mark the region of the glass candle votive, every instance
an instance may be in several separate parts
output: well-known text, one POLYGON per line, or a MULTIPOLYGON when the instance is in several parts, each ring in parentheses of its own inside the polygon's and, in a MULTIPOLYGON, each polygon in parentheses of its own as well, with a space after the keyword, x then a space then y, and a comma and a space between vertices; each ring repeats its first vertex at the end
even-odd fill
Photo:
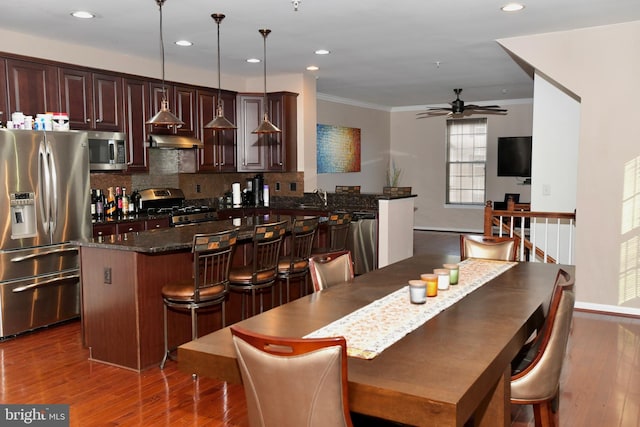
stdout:
POLYGON ((426 283, 421 280, 409 280, 409 285, 410 299, 411 303, 416 304, 424 304, 426 301, 426 283))
POLYGON ((457 285, 459 280, 459 268, 458 264, 444 264, 443 266, 444 268, 449 270, 449 280, 451 285, 457 285))
POLYGON ((438 286, 438 276, 434 274, 421 274, 421 280, 426 283, 426 293, 427 297, 433 297, 437 296, 438 286))
POLYGON ((438 278, 438 290, 447 290, 449 287, 449 280, 450 282, 449 275, 449 270, 445 268, 441 268, 439 269, 434 269, 434 274, 436 274, 438 278))

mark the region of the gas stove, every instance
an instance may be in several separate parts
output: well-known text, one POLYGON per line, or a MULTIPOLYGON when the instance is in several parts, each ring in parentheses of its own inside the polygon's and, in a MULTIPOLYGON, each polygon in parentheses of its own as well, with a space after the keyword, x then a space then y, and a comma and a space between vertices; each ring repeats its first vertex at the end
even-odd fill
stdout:
POLYGON ((210 221, 217 219, 216 212, 211 208, 207 206, 184 206, 185 197, 182 190, 173 188, 153 188, 140 191, 142 206, 142 210, 151 215, 156 214, 169 214, 171 226, 180 226, 194 223, 210 221))
POLYGON ((172 211, 170 215, 170 224, 173 226, 178 226, 196 223, 212 221, 217 219, 216 211, 206 206, 186 206, 172 211))

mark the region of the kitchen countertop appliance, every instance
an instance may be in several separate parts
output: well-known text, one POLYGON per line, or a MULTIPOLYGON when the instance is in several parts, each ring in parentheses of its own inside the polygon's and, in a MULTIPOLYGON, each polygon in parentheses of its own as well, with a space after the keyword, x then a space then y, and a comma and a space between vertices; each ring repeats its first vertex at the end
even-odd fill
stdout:
POLYGON ((80 283, 78 247, 68 242, 89 238, 91 233, 89 166, 88 140, 86 132, 68 131, 40 131, 0 129, 0 162, 3 166, 3 189, 0 193, 0 321, 0 339, 76 317, 80 315, 80 283))
POLYGON ((216 211, 208 206, 199 205, 201 206, 192 205, 184 206, 185 198, 183 191, 177 188, 152 188, 140 191, 142 211, 151 214, 168 214, 170 218, 170 225, 176 227, 196 223, 211 221, 217 219, 216 211))

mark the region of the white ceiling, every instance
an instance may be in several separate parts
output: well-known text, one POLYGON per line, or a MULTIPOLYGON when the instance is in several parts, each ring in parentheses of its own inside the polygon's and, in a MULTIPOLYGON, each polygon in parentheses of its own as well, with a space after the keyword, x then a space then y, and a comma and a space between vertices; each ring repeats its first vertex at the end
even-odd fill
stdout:
MULTIPOLYGON (((503 38, 640 20, 640 0, 525 0, 526 9, 517 13, 506 13, 499 10, 506 0, 300 0, 299 10, 295 12, 291 0, 167 0, 162 10, 167 68, 173 62, 211 69, 216 76, 216 27, 210 13, 224 13, 226 17, 221 25, 221 61, 223 74, 262 76, 263 64, 247 64, 247 57, 263 57, 263 40, 257 29, 266 28, 273 30, 267 40, 267 74, 302 73, 308 65, 317 65, 317 89, 320 94, 385 107, 396 107, 446 103, 454 99, 453 88, 465 88, 461 98, 468 102, 532 98, 533 88, 531 76, 519 66, 495 40, 503 38), (192 40, 194 46, 182 49, 172 42, 180 39, 192 40), (313 55, 318 48, 328 48, 332 53, 327 56, 313 55)), ((64 40, 151 58, 159 57, 159 12, 155 0, 21 0, 4 6, 0 15, 0 28, 48 37, 54 50, 56 39, 64 40), (76 9, 89 10, 99 15, 96 20, 77 20, 68 14, 76 9)))

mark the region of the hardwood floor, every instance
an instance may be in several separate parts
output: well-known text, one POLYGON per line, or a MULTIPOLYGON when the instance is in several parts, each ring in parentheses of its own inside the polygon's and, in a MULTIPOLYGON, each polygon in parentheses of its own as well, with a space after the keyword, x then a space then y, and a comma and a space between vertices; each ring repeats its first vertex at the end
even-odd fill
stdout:
MULTIPOLYGON (((70 405, 70 426, 209 426, 224 427, 247 426, 246 406, 242 387, 204 378, 194 378, 177 370, 176 362, 168 362, 164 370, 155 367, 141 374, 88 360, 89 351, 81 346, 80 323, 76 321, 0 342, 0 402, 30 404, 66 403, 70 405)), ((603 426, 640 426, 640 319, 576 312, 562 376, 559 425, 564 427, 603 426)), ((429 232, 417 232, 419 251, 430 250, 424 240, 431 239, 443 251, 453 250, 458 241, 455 233, 433 235, 429 232)), ((513 427, 533 427, 531 407, 513 407, 513 427)))

